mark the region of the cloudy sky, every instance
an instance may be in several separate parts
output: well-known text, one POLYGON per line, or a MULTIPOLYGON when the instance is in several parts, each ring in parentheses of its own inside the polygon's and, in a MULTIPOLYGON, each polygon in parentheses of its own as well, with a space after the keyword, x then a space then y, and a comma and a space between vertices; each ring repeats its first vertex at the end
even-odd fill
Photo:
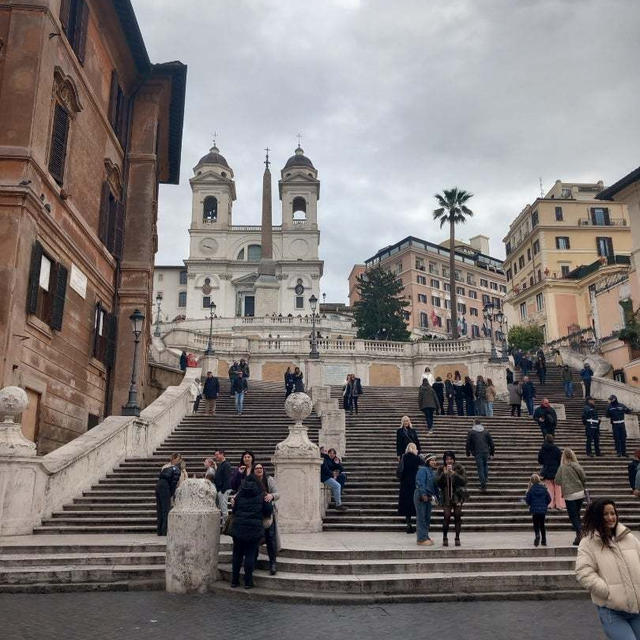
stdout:
MULTIPOLYGON (((302 132, 302 146, 318 170, 321 183, 319 218, 325 273, 321 286, 330 301, 347 301, 347 277, 352 265, 371 256, 380 248, 411 234, 439 243, 446 235, 432 222, 433 194, 454 185, 473 191, 474 220, 457 231, 462 240, 480 232, 490 236, 492 255, 504 257, 502 240, 511 219, 540 193, 539 178, 547 190, 556 179, 612 182, 640 164, 640 131, 638 78, 640 2, 636 0, 184 0, 132 0, 152 61, 181 60, 189 66, 180 186, 161 187, 158 264, 178 264, 187 256, 191 201, 188 181, 197 160, 206 153, 217 130, 219 147, 235 171, 238 198, 234 206, 234 224, 259 224, 264 147, 272 148, 274 186, 280 170, 297 145, 296 134, 302 132)), ((279 202, 274 200, 275 223, 279 223, 279 202)))

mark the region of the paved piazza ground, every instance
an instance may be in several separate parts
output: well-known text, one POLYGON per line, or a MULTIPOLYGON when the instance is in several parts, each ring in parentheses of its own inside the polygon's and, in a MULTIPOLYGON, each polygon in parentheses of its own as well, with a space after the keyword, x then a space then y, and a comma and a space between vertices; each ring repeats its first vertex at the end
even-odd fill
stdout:
POLYGON ((232 638, 282 640, 320 639, 325 640, 350 640, 405 639, 437 637, 448 640, 539 640, 543 638, 561 638, 565 640, 604 640, 593 606, 589 600, 502 602, 424 603, 359 606, 319 606, 268 602, 216 595, 194 596, 177 596, 159 592, 141 592, 121 593, 104 593, 0 595, 0 637, 13 640, 104 640, 155 639, 162 638, 204 640, 232 638))

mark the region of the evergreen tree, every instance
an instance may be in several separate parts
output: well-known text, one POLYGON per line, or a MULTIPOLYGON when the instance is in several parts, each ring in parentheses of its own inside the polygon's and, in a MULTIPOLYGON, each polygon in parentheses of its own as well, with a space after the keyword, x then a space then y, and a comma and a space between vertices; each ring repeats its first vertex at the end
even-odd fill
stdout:
POLYGON ((357 288, 360 298, 355 304, 354 316, 358 330, 357 337, 367 339, 382 339, 400 341, 408 341, 410 336, 404 319, 403 310, 410 303, 400 298, 404 289, 401 281, 396 278, 394 274, 388 272, 378 265, 357 278, 357 288))

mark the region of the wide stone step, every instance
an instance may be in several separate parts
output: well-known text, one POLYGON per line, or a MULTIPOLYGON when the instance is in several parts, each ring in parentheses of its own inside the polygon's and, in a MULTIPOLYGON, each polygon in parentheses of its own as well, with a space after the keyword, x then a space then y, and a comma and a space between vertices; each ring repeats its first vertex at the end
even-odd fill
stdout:
POLYGON ((165 552, 136 552, 132 553, 128 552, 76 553, 37 553, 0 554, 0 575, 5 568, 12 567, 45 567, 58 566, 56 567, 95 565, 101 566, 124 565, 165 565, 165 552))
POLYGON ((18 567, 5 567, 0 570, 0 584, 18 584, 41 583, 108 582, 145 578, 163 578, 165 570, 163 564, 141 564, 134 566, 130 564, 107 564, 87 565, 79 564, 62 567, 40 566, 18 567))

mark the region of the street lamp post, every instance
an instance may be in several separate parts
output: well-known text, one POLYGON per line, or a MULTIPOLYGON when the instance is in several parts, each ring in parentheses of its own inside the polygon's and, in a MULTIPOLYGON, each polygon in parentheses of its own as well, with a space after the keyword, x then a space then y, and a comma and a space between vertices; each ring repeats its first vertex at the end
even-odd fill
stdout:
POLYGON ((134 349, 131 380, 128 397, 128 401, 122 408, 122 415, 127 416, 140 416, 140 408, 137 401, 137 384, 136 379, 138 360, 138 347, 140 340, 140 336, 143 329, 145 317, 137 308, 130 317, 134 339, 134 349))
POLYGON ((485 305, 483 309, 483 313, 485 321, 488 321, 490 326, 491 346, 491 350, 490 361, 494 362, 502 360, 497 356, 495 341, 495 337, 493 327, 494 315, 494 304, 490 302, 485 305))
POLYGON ((211 300, 210 307, 210 323, 207 347, 203 355, 209 356, 214 354, 212 343, 212 326, 214 314, 216 307, 215 303, 211 300))
POLYGON ((159 337, 161 336, 160 327, 160 310, 162 298, 162 294, 159 292, 156 297, 157 311, 155 327, 154 336, 159 337))
POLYGON ((317 349, 316 320, 315 322, 317 303, 318 301, 315 295, 311 294, 313 295, 309 298, 309 302, 312 314, 312 321, 311 344, 311 349, 309 355, 309 359, 319 359, 319 353, 317 349))

